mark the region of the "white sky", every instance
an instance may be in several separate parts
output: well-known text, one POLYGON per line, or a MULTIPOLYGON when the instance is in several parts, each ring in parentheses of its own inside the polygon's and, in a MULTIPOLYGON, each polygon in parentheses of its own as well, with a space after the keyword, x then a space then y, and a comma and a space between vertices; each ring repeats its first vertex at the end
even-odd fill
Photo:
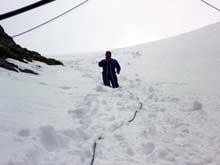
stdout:
MULTIPOLYGON (((82 52, 88 52, 116 48, 138 44, 170 37, 202 27, 212 23, 220 21, 220 13, 206 5, 199 0, 89 0, 89 2, 82 7, 55 21, 39 29, 15 39, 18 43, 25 47, 38 51, 43 54, 64 54, 82 52)), ((82 1, 78 0, 56 0, 55 2, 23 14, 0 22, 0 23, 10 35, 13 35, 21 32, 39 24, 57 15, 82 1)), ((38 0, 8 0, 1 0, 0 13, 4 13, 9 11, 38 1, 38 0)), ((206 0, 209 2, 220 8, 220 0, 206 0)))

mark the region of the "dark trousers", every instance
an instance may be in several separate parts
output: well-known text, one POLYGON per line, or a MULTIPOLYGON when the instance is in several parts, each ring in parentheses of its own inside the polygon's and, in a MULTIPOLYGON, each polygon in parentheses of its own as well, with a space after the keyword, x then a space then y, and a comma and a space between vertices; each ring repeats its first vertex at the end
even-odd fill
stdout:
POLYGON ((118 88, 119 86, 116 74, 106 74, 103 72, 102 74, 103 78, 103 82, 105 86, 108 86, 114 88, 118 88))

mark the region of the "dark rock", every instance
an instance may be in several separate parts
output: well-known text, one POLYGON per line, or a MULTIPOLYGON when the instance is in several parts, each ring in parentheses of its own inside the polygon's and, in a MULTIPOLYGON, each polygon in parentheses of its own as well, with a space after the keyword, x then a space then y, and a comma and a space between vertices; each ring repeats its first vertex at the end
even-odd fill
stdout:
POLYGON ((39 74, 29 69, 18 69, 22 72, 32 74, 37 75, 39 74))
POLYGON ((34 51, 31 51, 25 48, 23 48, 19 45, 18 45, 14 42, 13 38, 8 35, 4 32, 4 30, 0 24, 0 66, 1 67, 10 70, 18 72, 19 71, 27 73, 36 74, 38 74, 33 71, 28 69, 21 69, 16 65, 8 62, 6 59, 9 58, 17 60, 21 62, 28 63, 28 62, 37 61, 45 63, 49 65, 63 65, 63 63, 55 59, 49 58, 47 58, 34 51))
POLYGON ((18 72, 18 66, 5 60, 6 59, 0 59, 0 67, 13 71, 18 72))
POLYGON ((37 68, 42 68, 40 65, 36 65, 37 68))
POLYGON ((3 26, 2 28, 0 25, 0 32, 4 32, 3 26))

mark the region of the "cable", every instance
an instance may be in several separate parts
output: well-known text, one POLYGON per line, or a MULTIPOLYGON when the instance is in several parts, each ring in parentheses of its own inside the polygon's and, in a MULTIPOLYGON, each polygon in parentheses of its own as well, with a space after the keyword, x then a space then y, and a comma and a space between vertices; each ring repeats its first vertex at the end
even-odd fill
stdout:
POLYGON ((38 2, 32 4, 18 9, 4 14, 0 15, 0 20, 6 19, 10 17, 15 16, 19 14, 23 13, 36 8, 47 4, 52 2, 56 0, 42 0, 38 2))
POLYGON ((209 3, 203 0, 201 0, 201 1, 211 7, 220 12, 220 9, 209 3))
POLYGON ((12 38, 14 38, 25 34, 41 27, 59 18, 70 12, 75 9, 78 8, 83 5, 90 0, 86 0, 84 1, 68 10, 53 18, 34 27, 25 31, 12 36, 12 38))

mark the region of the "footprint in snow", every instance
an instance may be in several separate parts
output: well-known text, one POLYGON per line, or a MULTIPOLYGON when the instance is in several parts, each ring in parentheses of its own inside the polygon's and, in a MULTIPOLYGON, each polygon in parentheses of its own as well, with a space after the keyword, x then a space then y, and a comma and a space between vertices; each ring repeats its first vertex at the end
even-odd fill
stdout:
POLYGON ((142 150, 145 155, 148 155, 152 153, 155 149, 155 144, 153 142, 149 142, 147 143, 142 145, 142 150))
POLYGON ((30 136, 30 131, 27 129, 23 129, 19 131, 18 134, 20 137, 26 137, 30 136))
POLYGON ((105 92, 106 91, 103 86, 99 85, 97 85, 95 89, 97 92, 105 92))
POLYGON ((65 90, 70 90, 71 88, 72 87, 65 86, 61 86, 58 88, 65 90))
POLYGON ((49 84, 42 82, 38 82, 38 84, 47 86, 49 84))

